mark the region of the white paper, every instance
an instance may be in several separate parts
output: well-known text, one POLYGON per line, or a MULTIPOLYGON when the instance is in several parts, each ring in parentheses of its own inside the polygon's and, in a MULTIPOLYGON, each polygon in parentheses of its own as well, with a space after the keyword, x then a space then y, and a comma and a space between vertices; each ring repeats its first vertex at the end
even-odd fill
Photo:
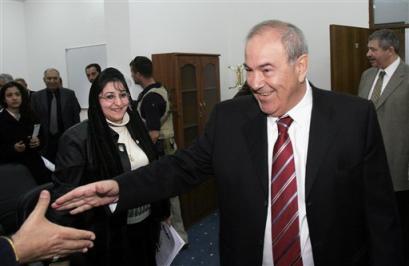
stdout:
POLYGON ((185 243, 183 240, 173 227, 162 221, 161 226, 160 237, 159 242, 159 246, 158 250, 156 254, 156 261, 158 266, 169 266, 179 252, 181 250, 185 243))
POLYGON ((40 124, 35 124, 34 127, 32 135, 32 138, 37 137, 39 133, 40 128, 40 124))
POLYGON ((56 171, 55 170, 55 165, 47 159, 45 157, 41 156, 42 161, 43 159, 44 164, 46 167, 47 168, 52 172, 56 171))

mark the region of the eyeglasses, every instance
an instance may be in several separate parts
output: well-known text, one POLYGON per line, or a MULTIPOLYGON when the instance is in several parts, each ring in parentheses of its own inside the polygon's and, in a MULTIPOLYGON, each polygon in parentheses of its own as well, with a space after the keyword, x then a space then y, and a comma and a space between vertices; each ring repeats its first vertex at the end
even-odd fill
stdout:
POLYGON ((114 102, 117 97, 122 101, 127 100, 129 100, 130 94, 128 92, 124 91, 125 92, 121 92, 118 94, 117 95, 113 93, 108 93, 104 95, 100 95, 99 98, 111 103, 114 102))

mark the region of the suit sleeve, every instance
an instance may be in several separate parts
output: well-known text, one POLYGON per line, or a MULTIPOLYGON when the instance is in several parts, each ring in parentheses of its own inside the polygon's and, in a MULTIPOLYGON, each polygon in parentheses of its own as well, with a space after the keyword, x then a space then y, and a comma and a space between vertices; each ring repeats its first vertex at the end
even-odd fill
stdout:
POLYGON ((67 130, 59 140, 59 149, 56 158, 56 168, 54 174, 54 181, 60 186, 64 188, 60 193, 64 193, 80 185, 84 174, 86 162, 87 162, 85 152, 86 147, 84 143, 78 138, 74 135, 76 134, 69 130, 67 130))
MULTIPOLYGON (((84 183, 83 177, 84 175, 86 162, 85 149, 81 142, 69 129, 62 136, 59 141, 59 149, 56 158, 56 162, 55 164, 56 168, 53 174, 53 181, 55 185, 52 191, 52 199, 56 199, 74 188, 84 183)), ((72 225, 77 217, 71 215, 64 211, 64 212, 52 210, 47 215, 50 220, 59 224, 66 225, 72 225)))
POLYGON ((399 222, 394 192, 387 162, 383 141, 374 106, 371 103, 368 113, 368 123, 366 138, 363 174, 364 178, 365 210, 368 231, 370 261, 370 265, 403 265, 403 260, 402 235, 399 222))
POLYGON ((173 155, 169 155, 162 157, 158 160, 146 166, 124 174, 114 178, 119 184, 120 190, 120 194, 118 206, 119 209, 128 209, 146 203, 153 202, 180 194, 187 191, 205 181, 209 176, 213 175, 212 159, 213 147, 217 116, 217 105, 211 115, 204 132, 191 146, 185 149, 179 150, 173 155))
POLYGON ((75 94, 75 92, 72 92, 72 96, 73 112, 72 111, 73 119, 73 124, 79 123, 80 121, 80 117, 81 107, 75 94))
POLYGON ((16 262, 16 258, 14 252, 12 248, 6 239, 0 237, 0 265, 5 266, 16 266, 20 265, 16 262))

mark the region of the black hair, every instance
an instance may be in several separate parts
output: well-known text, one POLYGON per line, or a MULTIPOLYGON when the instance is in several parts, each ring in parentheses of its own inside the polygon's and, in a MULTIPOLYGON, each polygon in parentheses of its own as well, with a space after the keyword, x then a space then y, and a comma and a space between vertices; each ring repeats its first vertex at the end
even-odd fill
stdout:
POLYGON ((151 60, 149 58, 142 56, 137 56, 130 62, 130 66, 133 72, 138 72, 143 76, 146 78, 148 78, 152 77, 153 73, 153 68, 151 60))
POLYGON ((85 71, 90 68, 93 67, 95 67, 98 73, 101 73, 101 66, 99 64, 95 63, 92 63, 90 64, 85 67, 85 71))
POLYGON ((28 119, 33 122, 37 120, 31 108, 31 107, 28 95, 28 90, 23 86, 19 83, 14 81, 13 81, 6 83, 0 90, 0 105, 6 108, 8 107, 5 99, 5 95, 8 88, 16 87, 19 91, 21 95, 22 101, 19 110, 21 117, 21 118, 28 119))

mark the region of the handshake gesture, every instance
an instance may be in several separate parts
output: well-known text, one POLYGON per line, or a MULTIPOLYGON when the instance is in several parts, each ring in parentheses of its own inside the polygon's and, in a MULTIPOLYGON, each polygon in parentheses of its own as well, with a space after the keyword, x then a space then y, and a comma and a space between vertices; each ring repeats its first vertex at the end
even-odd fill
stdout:
POLYGON ((119 187, 117 182, 113 180, 105 180, 101 181, 92 183, 82 186, 76 188, 57 199, 52 205, 52 207, 58 210, 70 210, 70 214, 77 214, 88 210, 92 208, 113 203, 117 202, 119 198, 119 187))

